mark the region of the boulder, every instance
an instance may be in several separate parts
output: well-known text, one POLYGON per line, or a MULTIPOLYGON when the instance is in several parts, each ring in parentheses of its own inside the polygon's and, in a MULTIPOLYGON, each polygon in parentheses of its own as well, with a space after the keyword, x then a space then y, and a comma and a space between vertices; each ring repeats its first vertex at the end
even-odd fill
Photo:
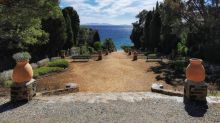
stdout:
POLYGON ((31 63, 32 68, 34 69, 39 67, 37 63, 31 63))
POLYGON ((44 58, 46 59, 43 59, 37 62, 37 64, 39 67, 46 66, 49 62, 50 61, 49 58, 44 58))
POLYGON ((61 59, 61 57, 53 57, 49 60, 53 61, 61 59))

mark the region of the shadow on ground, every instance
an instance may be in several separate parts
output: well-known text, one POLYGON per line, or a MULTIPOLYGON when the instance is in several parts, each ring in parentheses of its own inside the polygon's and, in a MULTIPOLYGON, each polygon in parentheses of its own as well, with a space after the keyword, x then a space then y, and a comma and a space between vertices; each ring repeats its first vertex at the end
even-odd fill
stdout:
POLYGON ((207 101, 184 101, 185 106, 185 110, 188 114, 189 115, 193 117, 203 117, 207 111, 208 108, 207 101))
POLYGON ((150 71, 152 71, 156 74, 160 74, 156 76, 156 79, 157 81, 162 80, 166 82, 166 83, 171 85, 174 86, 183 85, 184 83, 185 75, 181 70, 181 72, 176 70, 172 68, 170 63, 158 62, 160 65, 158 66, 152 67, 151 66, 150 71))
POLYGON ((7 103, 0 105, 0 113, 1 113, 15 109, 26 104, 28 102, 20 102, 16 103, 8 102, 7 103))

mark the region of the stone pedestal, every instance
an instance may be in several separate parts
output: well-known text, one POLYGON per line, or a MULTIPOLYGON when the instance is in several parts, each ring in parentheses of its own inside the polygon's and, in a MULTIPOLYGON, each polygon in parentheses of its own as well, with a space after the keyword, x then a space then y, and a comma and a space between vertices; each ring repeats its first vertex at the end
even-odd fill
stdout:
POLYGON ((100 50, 98 53, 98 60, 102 60, 102 52, 100 50))
POLYGON ((138 56, 137 52, 134 52, 133 59, 133 61, 136 61, 137 60, 137 56, 138 56))
POLYGON ((199 101, 206 101, 207 91, 207 87, 208 87, 207 83, 204 82, 198 83, 188 80, 185 80, 184 89, 184 99, 199 101))
POLYGON ((33 79, 27 82, 19 83, 13 83, 13 85, 11 87, 11 102, 29 101, 32 100, 33 96, 37 95, 36 94, 36 81, 33 79))

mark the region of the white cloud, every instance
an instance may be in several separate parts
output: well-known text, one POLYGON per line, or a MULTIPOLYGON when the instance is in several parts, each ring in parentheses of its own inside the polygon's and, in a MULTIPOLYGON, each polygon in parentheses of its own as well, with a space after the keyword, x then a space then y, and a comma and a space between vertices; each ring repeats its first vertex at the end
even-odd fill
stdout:
MULTIPOLYGON (((70 6, 74 7, 76 9, 80 16, 81 22, 81 24, 90 23, 101 23, 120 24, 130 24, 135 21, 135 17, 140 11, 144 9, 151 10, 156 4, 156 0, 61 0, 61 7, 70 6)), ((158 0, 160 2, 164 0, 158 0)))

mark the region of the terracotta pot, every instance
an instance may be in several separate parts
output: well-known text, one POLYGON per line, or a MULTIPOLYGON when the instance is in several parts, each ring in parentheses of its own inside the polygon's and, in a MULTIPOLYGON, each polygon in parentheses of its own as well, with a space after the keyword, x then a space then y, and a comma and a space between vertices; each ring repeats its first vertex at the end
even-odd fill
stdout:
POLYGON ((33 76, 33 70, 31 66, 28 62, 29 61, 17 61, 17 63, 13 71, 12 78, 12 80, 16 83, 21 83, 26 82, 31 80, 33 76))
POLYGON ((205 70, 203 65, 202 64, 203 61, 200 59, 192 58, 194 59, 190 59, 190 64, 188 66, 186 70, 186 76, 187 80, 190 80, 194 82, 198 82, 199 83, 204 81, 205 79, 205 70))

